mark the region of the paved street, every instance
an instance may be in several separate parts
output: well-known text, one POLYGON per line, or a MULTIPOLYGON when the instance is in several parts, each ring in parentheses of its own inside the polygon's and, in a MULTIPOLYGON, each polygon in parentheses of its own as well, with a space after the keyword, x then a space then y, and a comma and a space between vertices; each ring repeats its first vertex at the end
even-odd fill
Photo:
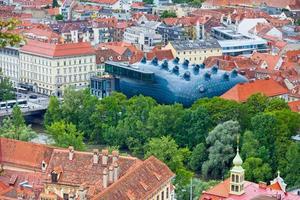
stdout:
MULTIPOLYGON (((46 109, 49 103, 49 97, 44 95, 33 93, 24 94, 20 93, 17 93, 18 97, 16 98, 21 99, 26 99, 27 101, 27 105, 22 105, 21 110, 24 114, 25 113, 42 110, 46 109), (33 95, 34 95, 38 98, 35 99, 29 97, 33 95)), ((12 108, 7 108, 9 109, 4 109, 0 110, 0 117, 3 116, 10 115, 12 111, 12 108)))

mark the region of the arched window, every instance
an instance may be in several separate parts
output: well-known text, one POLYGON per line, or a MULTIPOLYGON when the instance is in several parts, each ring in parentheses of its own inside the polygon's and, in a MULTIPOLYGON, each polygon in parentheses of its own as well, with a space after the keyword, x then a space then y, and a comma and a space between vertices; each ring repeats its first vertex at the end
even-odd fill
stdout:
POLYGON ((239 177, 240 176, 236 175, 235 180, 236 183, 240 182, 239 181, 239 177))

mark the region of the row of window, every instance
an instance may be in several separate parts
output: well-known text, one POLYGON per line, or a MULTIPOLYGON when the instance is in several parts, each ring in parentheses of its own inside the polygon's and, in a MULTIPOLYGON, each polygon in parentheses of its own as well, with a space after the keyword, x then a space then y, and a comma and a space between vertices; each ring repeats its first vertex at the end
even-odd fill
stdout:
POLYGON ((231 181, 237 183, 245 181, 244 180, 244 176, 242 175, 239 176, 239 175, 232 174, 231 177, 231 181))
POLYGON ((89 69, 88 66, 84 65, 86 66, 71 67, 67 68, 63 68, 63 70, 58 68, 57 71, 58 76, 62 71, 64 73, 62 74, 67 74, 67 73, 71 74, 72 73, 83 72, 87 72, 87 70, 89 70, 89 72, 95 71, 94 70, 93 65, 91 65, 90 64, 89 69))
POLYGON ((55 62, 57 66, 64 66, 80 64, 84 64, 93 63, 93 59, 92 57, 88 58, 84 57, 85 58, 79 57, 76 59, 75 58, 56 60, 58 61, 52 61, 52 60, 40 57, 34 56, 21 55, 20 58, 20 60, 30 62, 28 63, 33 63, 42 65, 49 66, 55 65, 55 62), (52 62, 52 65, 51 64, 52 62))
POLYGON ((166 187, 166 190, 164 191, 165 190, 161 191, 161 193, 156 196, 156 200, 166 200, 164 199, 168 200, 169 198, 169 187, 166 187))
MULTIPOLYGON (((83 73, 87 72, 91 72, 95 70, 94 69, 93 65, 88 66, 86 65, 84 66, 78 66, 60 69, 58 68, 57 70, 57 74, 60 74, 62 71, 64 75, 65 74, 70 73, 68 74, 76 73, 80 72, 79 73, 83 72, 83 73)), ((24 67, 22 68, 28 71, 32 71, 44 74, 50 74, 52 73, 52 69, 51 68, 43 67, 37 65, 23 64, 22 62, 21 66, 24 67)))
MULTIPOLYGON (((195 54, 211 52, 212 53, 215 51, 212 49, 208 51, 207 50, 199 51, 187 51, 179 52, 181 51, 176 52, 179 54, 177 55, 183 54, 184 55, 189 54, 193 54, 191 53, 195 54)), ((217 49, 215 52, 220 52, 220 49, 217 49)))

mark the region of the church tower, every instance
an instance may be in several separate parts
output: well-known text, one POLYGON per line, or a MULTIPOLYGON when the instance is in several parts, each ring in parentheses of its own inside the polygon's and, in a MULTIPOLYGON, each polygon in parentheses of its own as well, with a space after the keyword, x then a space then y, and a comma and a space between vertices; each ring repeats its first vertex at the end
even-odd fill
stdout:
POLYGON ((243 162, 239 154, 239 149, 237 146, 237 152, 235 157, 233 160, 233 167, 230 171, 230 194, 238 195, 242 195, 244 192, 244 170, 242 167, 243 162))

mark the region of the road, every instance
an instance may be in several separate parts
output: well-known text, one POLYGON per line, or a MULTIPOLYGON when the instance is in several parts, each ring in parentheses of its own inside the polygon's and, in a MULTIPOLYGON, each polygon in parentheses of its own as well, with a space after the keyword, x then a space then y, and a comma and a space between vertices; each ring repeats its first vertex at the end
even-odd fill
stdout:
MULTIPOLYGON (((37 111, 41 110, 45 110, 48 106, 49 102, 49 97, 44 95, 33 93, 24 94, 20 93, 17 93, 18 99, 26 99, 27 101, 27 106, 23 108, 21 108, 21 111, 24 113, 37 111), (37 97, 36 99, 30 98, 31 95, 36 95, 37 97)), ((0 110, 0 117, 10 115, 12 112, 12 108, 10 108, 6 109, 0 110)))

